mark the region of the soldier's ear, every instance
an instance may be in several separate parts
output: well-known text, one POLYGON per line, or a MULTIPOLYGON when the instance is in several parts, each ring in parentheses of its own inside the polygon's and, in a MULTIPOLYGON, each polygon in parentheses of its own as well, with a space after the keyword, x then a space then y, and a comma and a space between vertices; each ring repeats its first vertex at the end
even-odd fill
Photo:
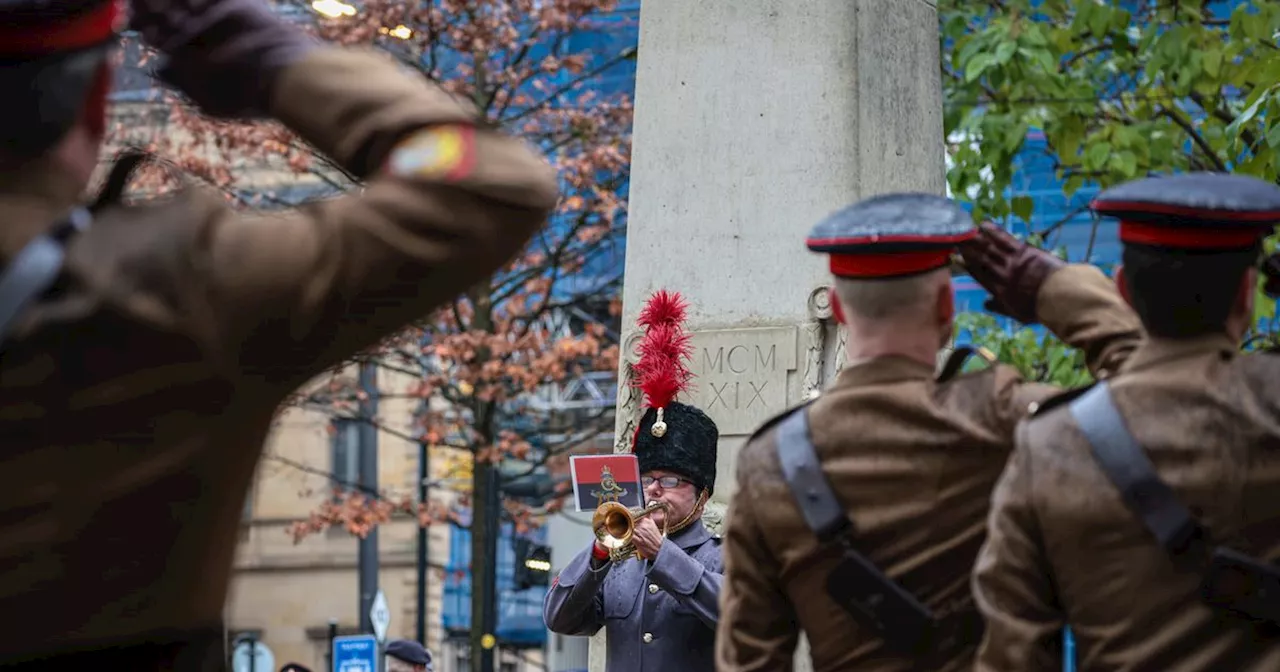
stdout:
POLYGON ((937 298, 937 311, 940 324, 949 324, 954 320, 955 308, 954 288, 950 280, 941 286, 937 298))
POLYGON ((846 318, 837 293, 834 286, 829 288, 829 303, 831 307, 833 317, 841 324, 846 324, 846 318))
POLYGON ((1132 305, 1129 289, 1123 271, 1123 264, 1117 264, 1114 270, 1114 280, 1117 290, 1126 303, 1132 305))
POLYGON ((94 136, 95 140, 100 140, 106 136, 106 108, 113 81, 113 69, 110 59, 106 57, 98 67, 82 111, 83 121, 94 136))

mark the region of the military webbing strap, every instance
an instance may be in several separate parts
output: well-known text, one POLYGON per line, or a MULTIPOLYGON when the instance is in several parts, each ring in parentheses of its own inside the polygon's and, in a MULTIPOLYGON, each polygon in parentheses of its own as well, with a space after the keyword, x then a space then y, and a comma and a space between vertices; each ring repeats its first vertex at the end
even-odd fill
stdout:
MULTIPOLYGON (((807 407, 801 407, 778 423, 776 445, 784 477, 807 525, 823 544, 839 543, 847 557, 852 555, 865 570, 861 575, 876 586, 864 593, 876 597, 861 605, 859 611, 888 628, 880 631, 880 636, 892 647, 904 653, 923 656, 948 652, 958 646, 978 643, 984 623, 975 609, 965 608, 939 617, 853 547, 854 527, 824 473, 809 428, 807 407), (905 627, 919 632, 901 632, 905 627), (886 599, 894 595, 900 596, 900 600, 886 599)), ((856 577, 842 577, 841 580, 854 581, 856 577)))
POLYGON ((844 533, 849 531, 852 525, 823 472, 810 433, 806 408, 800 408, 779 423, 776 445, 785 480, 793 495, 807 524, 823 543, 834 541, 844 533))
POLYGON ((63 268, 66 254, 65 245, 67 238, 72 234, 86 229, 92 221, 87 210, 77 208, 49 232, 43 234, 30 241, 14 258, 0 276, 0 344, 6 339, 18 315, 28 306, 51 287, 63 268))
POLYGON ((1070 411, 1080 429, 1090 444, 1092 455, 1112 483, 1119 491, 1126 504, 1167 552, 1177 555, 1187 550, 1189 544, 1201 537, 1201 528, 1191 513, 1171 489, 1159 476, 1143 448, 1128 430, 1105 382, 1100 382, 1070 404, 1070 411))

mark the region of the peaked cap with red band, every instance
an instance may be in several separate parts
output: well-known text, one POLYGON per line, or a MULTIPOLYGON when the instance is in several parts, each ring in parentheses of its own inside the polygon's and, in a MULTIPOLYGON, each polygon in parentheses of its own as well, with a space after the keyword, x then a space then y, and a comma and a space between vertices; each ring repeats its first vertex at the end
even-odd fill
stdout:
POLYGON ((122 0, 0 0, 0 61, 29 60, 57 54, 68 53, 89 49, 109 42, 121 28, 124 17, 122 0))
POLYGON ((660 290, 653 294, 641 312, 638 323, 646 331, 638 346, 639 360, 633 368, 633 386, 643 391, 646 409, 633 438, 632 449, 637 456, 641 473, 657 470, 676 472, 687 478, 699 489, 714 493, 718 435, 717 425, 701 410, 676 399, 689 388, 692 375, 685 363, 693 354, 689 336, 683 325, 687 306, 679 294, 660 290))
POLYGON ((1257 245, 1280 223, 1280 186, 1252 177, 1219 173, 1185 173, 1177 175, 1145 178, 1116 186, 1099 194, 1089 206, 1096 214, 1118 218, 1121 243, 1171 250, 1216 251, 1246 250, 1257 245))
POLYGON ((830 215, 813 228, 807 240, 810 251, 830 254, 830 270, 834 276, 858 279, 902 277, 926 272, 947 266, 958 245, 977 236, 977 231, 969 214, 952 200, 935 195, 914 193, 900 193, 877 196, 855 203, 830 215))

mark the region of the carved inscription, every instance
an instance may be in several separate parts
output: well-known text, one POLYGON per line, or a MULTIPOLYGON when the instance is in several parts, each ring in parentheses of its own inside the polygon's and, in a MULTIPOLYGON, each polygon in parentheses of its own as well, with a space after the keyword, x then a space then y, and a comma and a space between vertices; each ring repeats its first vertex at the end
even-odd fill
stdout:
POLYGON ((751 434, 763 421, 788 407, 787 373, 796 370, 797 348, 797 327, 740 329, 693 332, 694 360, 691 364, 695 377, 694 403, 715 420, 722 435, 736 435, 751 434))

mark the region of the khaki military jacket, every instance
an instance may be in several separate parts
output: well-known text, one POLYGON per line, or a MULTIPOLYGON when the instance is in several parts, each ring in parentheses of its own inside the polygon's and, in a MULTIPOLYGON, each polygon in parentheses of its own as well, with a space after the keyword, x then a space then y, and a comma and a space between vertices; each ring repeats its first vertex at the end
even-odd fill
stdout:
MULTIPOLYGON (((524 143, 474 125, 477 113, 382 55, 325 48, 282 71, 272 95, 272 114, 340 165, 367 180, 361 193, 319 202, 283 215, 232 211, 218 195, 194 188, 152 205, 110 207, 98 213, 92 227, 70 240, 65 276, 45 302, 23 313, 0 361, 0 612, 0 662, 78 647, 149 640, 160 646, 200 630, 216 634, 216 660, 223 660, 220 625, 245 497, 276 407, 301 384, 414 321, 496 270, 529 240, 558 200, 554 170, 524 143), (454 154, 431 155, 440 137, 422 134, 428 126, 462 141, 454 154), (403 141, 425 150, 384 167, 387 156, 403 141)), ((72 204, 52 173, 42 189, 16 196, 11 182, 0 195, 0 262, 7 263, 28 241, 50 227, 72 204)), ((204 669, 192 660, 173 669, 204 669)))
MULTIPOLYGON (((1079 669, 1094 672, 1280 671, 1280 640, 1275 631, 1247 624, 1201 604, 1197 594, 1199 575, 1179 570, 1131 511, 1095 461, 1066 404, 1054 399, 1041 414, 1019 427, 1016 449, 994 495, 990 536, 975 569, 974 595, 989 624, 976 669, 987 671, 1056 669, 1061 656, 1058 634, 1064 625, 1072 626, 1079 669)), ((1154 340, 1142 345, 1110 383, 1115 404, 1158 473, 1207 530, 1212 541, 1270 562, 1280 561, 1280 354, 1243 355, 1225 335, 1184 341, 1154 340)))
MULTIPOLYGON (((984 538, 990 494, 1012 448, 1014 427, 1031 405, 1053 393, 1054 387, 1024 382, 1013 368, 999 365, 944 381, 935 380, 934 367, 906 358, 884 357, 843 369, 833 387, 809 407, 812 438, 826 475, 857 531, 857 547, 869 560, 940 615, 971 607, 969 573, 984 538)), ((744 445, 737 463, 737 489, 727 513, 724 551, 726 570, 717 645, 717 669, 723 672, 789 671, 800 630, 808 635, 815 672, 843 671, 958 670, 970 667, 977 641, 927 661, 893 655, 873 632, 864 630, 826 593, 825 582, 840 553, 818 546, 782 477, 774 429, 767 429, 744 445)), ((1051 275, 1038 297, 1042 322, 1069 343, 1085 349, 1090 369, 1103 376, 1118 366, 1141 338, 1140 323, 1102 272, 1090 266, 1070 265, 1051 275)))

